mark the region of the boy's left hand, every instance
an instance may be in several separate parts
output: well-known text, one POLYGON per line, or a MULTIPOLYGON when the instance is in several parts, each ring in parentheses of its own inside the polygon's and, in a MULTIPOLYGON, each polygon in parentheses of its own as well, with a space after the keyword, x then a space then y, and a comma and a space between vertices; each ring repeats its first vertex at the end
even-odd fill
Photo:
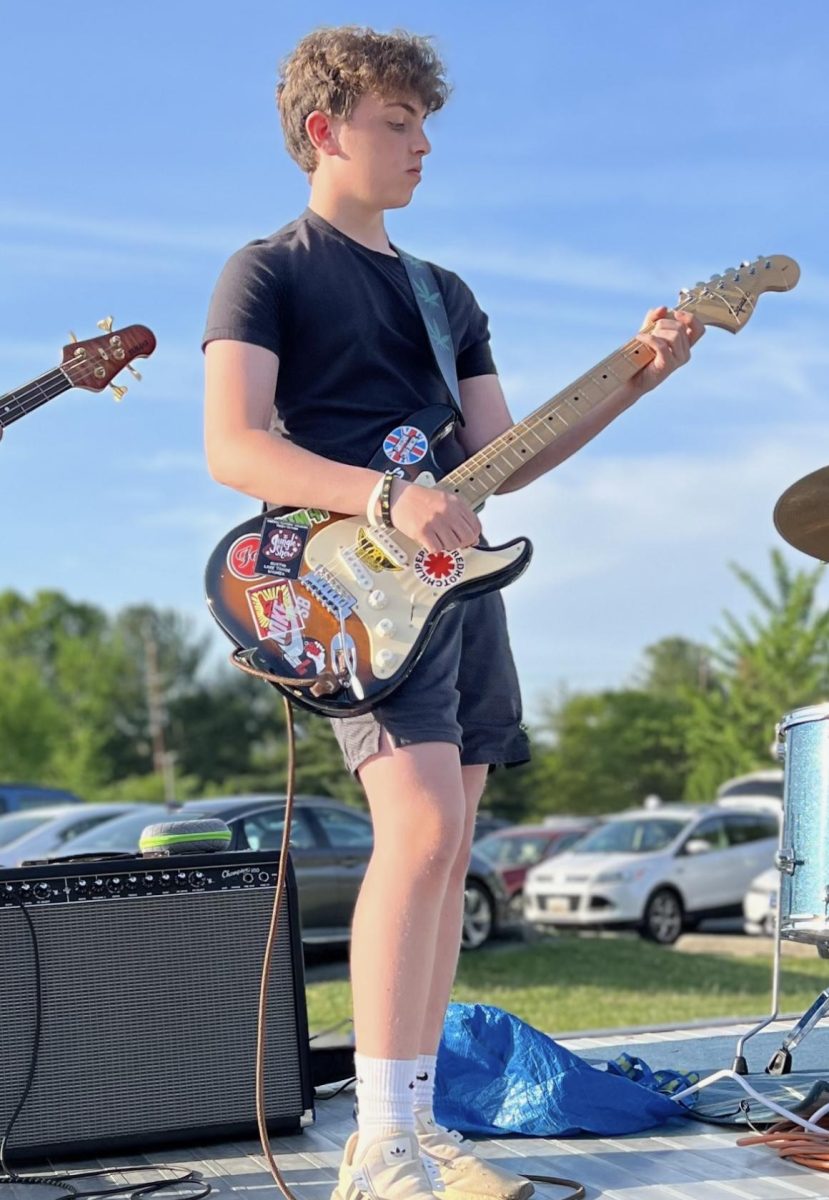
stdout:
POLYGON ((673 371, 689 361, 691 348, 705 332, 705 326, 694 316, 684 311, 674 311, 662 306, 648 311, 637 339, 654 350, 656 357, 630 380, 630 385, 638 397, 651 390, 666 379, 673 371))

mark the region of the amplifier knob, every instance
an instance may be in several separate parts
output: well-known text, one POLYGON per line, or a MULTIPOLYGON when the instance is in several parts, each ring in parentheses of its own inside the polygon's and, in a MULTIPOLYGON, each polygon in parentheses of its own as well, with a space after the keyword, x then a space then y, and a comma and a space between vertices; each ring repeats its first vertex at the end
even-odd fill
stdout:
POLYGON ((31 885, 27 883, 23 883, 20 889, 22 893, 26 893, 28 894, 31 890, 31 885))
POLYGON ((183 885, 187 883, 187 874, 182 871, 176 873, 176 884, 183 885))
POLYGON ((51 888, 49 884, 45 882, 36 883, 34 890, 35 895, 39 897, 46 897, 51 895, 51 888))
POLYGON ((7 895, 12 895, 14 892, 14 885, 9 883, 4 884, 4 893, 7 895))
POLYGON ((204 872, 200 871, 192 871, 189 876, 189 882, 194 885, 200 885, 204 883, 206 878, 204 872))
POLYGON ((171 882, 171 876, 168 872, 163 872, 160 876, 160 880, 162 884, 166 886, 171 882))
POLYGON ((112 877, 107 881, 107 886, 109 890, 114 892, 120 890, 123 880, 119 877, 112 877))
POLYGON ((88 887, 88 882, 85 878, 81 878, 77 880, 76 886, 80 890, 84 890, 88 887))
POLYGON ((138 877, 134 875, 130 875, 127 881, 130 886, 135 886, 138 881, 138 877))
POLYGON ((93 886, 95 891, 99 891, 103 890, 104 886, 104 881, 100 878, 95 878, 93 886))

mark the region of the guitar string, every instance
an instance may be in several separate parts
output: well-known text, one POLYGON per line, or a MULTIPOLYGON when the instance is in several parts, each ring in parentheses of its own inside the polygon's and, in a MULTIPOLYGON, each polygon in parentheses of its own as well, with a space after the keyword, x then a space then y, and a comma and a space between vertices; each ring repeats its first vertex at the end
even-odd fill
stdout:
MULTIPOLYGON (((11 420, 15 420, 72 387, 79 386, 71 374, 71 369, 76 368, 82 375, 84 367, 87 371, 97 363, 92 358, 66 362, 38 377, 43 380, 43 384, 31 381, 15 392, 8 394, 14 397, 10 404, 0 410, 0 422, 12 413, 11 420), (45 394, 46 387, 56 386, 56 390, 49 395, 45 394), (33 398, 38 402, 32 405, 28 402, 33 398), (50 375, 56 378, 49 379, 50 375)), ((121 363, 112 378, 128 365, 126 361, 121 363)), ((107 386, 105 381, 99 390, 107 386)))
MULTIPOLYGON (((311 570, 311 574, 322 571, 334 576, 334 587, 336 588, 339 582, 338 573, 338 569, 340 565, 340 552, 338 551, 336 555, 324 562, 319 564, 311 570)), ((632 339, 627 343, 605 359, 601 360, 592 371, 581 377, 583 379, 601 369, 601 367, 620 356, 625 356, 625 352, 632 351, 638 339, 632 339)), ((416 603, 421 599, 423 595, 434 595, 434 591, 428 584, 423 581, 418 581, 410 595, 410 599, 414 599, 416 603)), ((481 449, 491 451, 498 446, 497 454, 507 450, 509 443, 505 442, 506 434, 500 436, 489 443, 487 447, 481 449)), ((366 527, 366 522, 361 520, 359 514, 347 514, 340 519, 349 520, 355 522, 358 531, 362 527, 366 527)), ((517 423, 517 425, 525 425, 527 432, 533 432, 533 429, 528 424, 536 414, 532 414, 522 422, 517 423)), ((406 565, 401 568, 405 571, 408 570, 414 574, 414 569, 412 561, 412 555, 407 553, 407 557, 409 561, 406 565)), ((555 405, 556 397, 553 397, 552 400, 542 405, 538 412, 540 412, 548 407, 551 403, 555 405)), ((560 404, 563 406, 568 403, 563 393, 557 393, 561 398, 560 404)), ((395 572, 393 568, 382 568, 388 571, 393 576, 395 572)), ((570 391, 575 389, 575 383, 572 388, 566 389, 566 393, 569 397, 570 391)), ((357 606, 361 605, 359 595, 355 597, 357 606)), ((348 594, 351 594, 351 587, 347 588, 341 585, 348 594)), ((560 435, 560 431, 556 431, 552 440, 560 435)), ((467 460, 467 463, 462 464, 457 470, 459 470, 466 465, 471 460, 467 460)), ((354 539, 356 541, 359 537, 359 532, 356 531, 354 539)), ((550 442, 545 441, 542 448, 545 448, 550 442)), ((286 579, 281 582, 286 584, 292 581, 286 579)), ((341 609, 338 604, 338 613, 334 615, 339 616, 341 609)), ((392 535, 390 535, 397 546, 397 543, 392 535)), ((280 582, 277 578, 273 581, 276 583, 280 582)), ((439 481, 437 486, 441 486, 442 481, 439 481)), ((354 583, 358 586, 358 582, 355 578, 354 583)), ((300 583, 302 582, 298 577, 297 582, 300 583)), ((518 426, 512 426, 513 430, 518 426)), ((382 546, 377 548, 383 550, 382 546)), ((398 549, 403 549, 398 545, 398 549)), ((480 450, 478 454, 483 453, 480 450)), ((514 470, 519 469, 516 466, 514 470)), ((375 571, 371 574, 377 574, 375 571)), ((522 462, 519 466, 524 464, 522 462)), ((406 539, 410 541, 413 539, 406 539)), ((371 570, 370 566, 368 569, 371 570)))
MULTIPOLYGON (((635 348, 637 344, 642 345, 642 343, 635 337, 605 358, 599 361, 591 370, 584 374, 568 388, 559 393, 522 421, 517 423, 512 428, 509 432, 513 432, 518 426, 523 426, 526 433, 535 433, 536 437, 541 437, 536 431, 537 428, 545 428, 550 432, 550 427, 540 423, 548 419, 548 415, 545 410, 552 405, 556 407, 556 401, 559 396, 561 398, 557 407, 562 407, 565 405, 572 407, 572 403, 565 398, 570 395, 572 391, 585 390, 581 382, 589 379, 595 383, 594 377, 596 373, 601 371, 602 367, 606 367, 610 370, 609 363, 622 357, 626 362, 630 363, 629 355, 636 352, 635 348), (542 418, 540 414, 545 411, 545 416, 542 418)), ((474 470, 479 469, 474 465, 473 460, 478 456, 485 455, 489 452, 488 456, 493 456, 493 450, 497 454, 505 453, 510 446, 510 442, 507 442, 507 433, 501 435, 468 459, 452 472, 448 473, 456 475, 455 481, 461 483, 465 480, 455 473, 462 472, 464 468, 468 468, 472 464, 474 470)), ((338 557, 330 557, 328 561, 317 566, 314 570, 318 571, 322 570, 335 575, 335 586, 338 581, 336 569, 339 565, 339 561, 338 557)), ((678 302, 674 307, 674 311, 678 309, 685 311, 693 304, 694 300, 692 297, 687 300, 678 302)), ((413 598, 418 594, 431 594, 426 590, 428 586, 425 582, 421 581, 416 586, 416 591, 411 594, 413 598)), ((358 514, 346 515, 340 519, 351 520, 356 522, 358 528, 365 524, 360 519, 358 514)), ((532 457, 542 449, 553 442, 560 435, 561 431, 556 430, 551 441, 543 441, 541 447, 535 451, 532 457)), ((402 570, 408 569, 414 571, 410 561, 402 570)), ((518 440, 522 440, 524 436, 523 432, 518 435, 518 440)), ((523 464, 523 462, 514 468, 510 475, 523 464)), ((359 596, 355 598, 358 606, 360 601, 359 596)), ((340 614, 342 610, 338 609, 338 616, 342 622, 340 614)), ((610 395, 614 389, 612 389, 606 395, 610 395)), ((481 467, 485 461, 481 458, 481 467)), ((437 486, 440 486, 443 481, 439 481, 437 486)), ((390 574, 394 573, 393 569, 390 569, 390 574)), ((643 364, 642 369, 649 364, 643 364)), ((350 594, 350 588, 345 590, 350 594)), ((565 428, 569 428, 569 425, 565 424, 565 428)), ((639 371, 634 371, 634 376, 639 371)), ((285 580, 285 584, 291 581, 285 580)), ((514 437, 511 441, 516 441, 514 437)), ((627 382, 626 379, 621 382, 627 382)), ((507 474, 505 478, 510 477, 507 474)), ((605 395, 602 399, 606 399, 605 395)))

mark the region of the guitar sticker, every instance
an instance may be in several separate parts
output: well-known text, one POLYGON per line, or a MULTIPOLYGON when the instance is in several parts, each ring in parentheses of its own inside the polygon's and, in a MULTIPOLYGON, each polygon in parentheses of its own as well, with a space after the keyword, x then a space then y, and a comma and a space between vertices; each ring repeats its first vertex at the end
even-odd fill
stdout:
POLYGON ((331 641, 331 662, 334 673, 339 677, 346 675, 353 676, 357 671, 357 653, 354 641, 350 634, 345 634, 345 646, 343 640, 342 634, 338 632, 331 641))
POLYGON ((435 589, 442 589, 458 582, 464 573, 465 563, 460 551, 429 551, 421 548, 415 557, 413 564, 415 573, 422 582, 435 589))
POLYGON ((255 534, 248 534, 236 539, 228 551, 226 562, 229 570, 234 577, 241 580, 252 580, 259 577, 256 568, 256 562, 260 541, 259 536, 255 534))
POLYGON ((301 646, 297 643, 296 648, 292 645, 285 653, 285 658, 294 668, 298 676, 318 675, 325 669, 325 648, 316 638, 302 638, 301 646))
POLYGON ((422 431, 413 426, 403 425, 397 427, 388 434, 383 443, 383 451, 387 459, 398 465, 411 465, 421 460, 425 455, 429 447, 428 439, 422 431))
POLYGON ((256 569, 258 573, 285 579, 297 579, 308 534, 308 529, 295 525, 280 518, 271 517, 264 520, 259 551, 256 561, 256 569))
POLYGON ((310 601, 305 597, 295 595, 291 582, 277 583, 267 582, 248 589, 245 594, 259 640, 273 638, 283 649, 287 648, 295 652, 302 649, 302 631, 311 608, 310 601))

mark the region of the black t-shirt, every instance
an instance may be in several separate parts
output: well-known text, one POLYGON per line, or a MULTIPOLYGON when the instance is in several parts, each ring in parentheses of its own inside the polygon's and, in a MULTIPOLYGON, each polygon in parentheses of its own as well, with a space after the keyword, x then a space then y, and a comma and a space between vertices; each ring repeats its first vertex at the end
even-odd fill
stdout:
MULTIPOLYGON (((395 256, 368 249, 336 229, 310 210, 272 236, 249 243, 228 259, 212 296, 203 341, 228 339, 260 345, 278 355, 280 362, 275 401, 282 430, 296 444, 329 458, 354 465, 367 465, 389 431, 425 405, 452 403, 437 367, 403 263, 395 256)), ((495 373, 489 342, 488 321, 467 286, 453 273, 431 264, 442 295, 452 333, 459 379, 495 373)), ((455 438, 445 438, 437 455, 447 471, 466 457, 455 438)))

